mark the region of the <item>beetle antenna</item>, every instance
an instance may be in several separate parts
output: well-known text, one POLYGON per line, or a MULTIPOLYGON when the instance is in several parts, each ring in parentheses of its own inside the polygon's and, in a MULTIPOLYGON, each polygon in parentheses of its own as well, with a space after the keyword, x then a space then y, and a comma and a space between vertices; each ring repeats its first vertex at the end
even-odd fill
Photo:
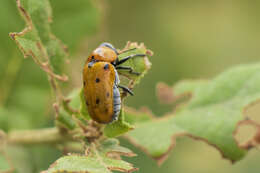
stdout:
POLYGON ((121 52, 118 54, 122 54, 127 52, 130 51, 137 49, 138 48, 130 48, 132 49, 128 49, 121 52))

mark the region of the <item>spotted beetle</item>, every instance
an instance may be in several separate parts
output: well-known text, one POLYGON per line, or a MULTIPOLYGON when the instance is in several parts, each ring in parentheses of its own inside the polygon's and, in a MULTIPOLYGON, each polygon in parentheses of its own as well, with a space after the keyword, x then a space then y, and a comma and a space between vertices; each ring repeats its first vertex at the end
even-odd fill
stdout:
MULTIPOLYGON (((127 71, 133 74, 139 75, 139 72, 134 72, 132 68, 128 66, 119 66, 128 60, 134 57, 141 56, 147 56, 144 54, 134 54, 123 58, 119 60, 118 58, 119 52, 109 43, 103 43, 92 52, 86 61, 83 71, 83 80, 84 94, 89 114, 93 120, 99 123, 105 124, 110 123, 117 119, 119 113, 121 108, 121 99, 119 89, 120 88, 125 92, 133 96, 133 92, 128 88, 119 84, 120 83, 119 76, 117 72, 118 69, 127 71)), ((126 51, 133 50, 131 49, 125 51, 126 51)))

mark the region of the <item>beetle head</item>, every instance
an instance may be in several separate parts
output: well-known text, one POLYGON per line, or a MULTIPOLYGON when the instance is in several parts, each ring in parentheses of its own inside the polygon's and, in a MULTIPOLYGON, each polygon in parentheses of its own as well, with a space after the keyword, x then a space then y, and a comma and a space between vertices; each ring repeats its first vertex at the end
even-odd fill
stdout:
POLYGON ((116 60, 118 56, 118 52, 117 51, 110 43, 102 43, 99 47, 94 50, 88 58, 88 62, 93 61, 98 61, 111 62, 111 63, 115 61, 116 60))

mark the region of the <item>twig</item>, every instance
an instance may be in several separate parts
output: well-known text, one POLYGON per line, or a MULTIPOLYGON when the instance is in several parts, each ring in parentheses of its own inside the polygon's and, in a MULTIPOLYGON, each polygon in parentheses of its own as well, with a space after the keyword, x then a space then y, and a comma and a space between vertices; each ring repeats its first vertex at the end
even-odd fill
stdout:
POLYGON ((16 131, 12 131, 7 134, 7 144, 21 145, 25 145, 44 144, 54 144, 61 143, 67 141, 72 141, 74 140, 72 136, 74 136, 72 134, 64 133, 63 133, 57 128, 46 128, 48 129, 30 130, 26 130, 20 131, 22 130, 16 131))

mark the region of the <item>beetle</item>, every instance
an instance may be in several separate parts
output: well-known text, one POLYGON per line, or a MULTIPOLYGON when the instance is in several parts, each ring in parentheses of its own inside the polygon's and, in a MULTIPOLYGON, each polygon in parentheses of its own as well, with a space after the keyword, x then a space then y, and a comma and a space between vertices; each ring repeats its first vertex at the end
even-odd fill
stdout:
MULTIPOLYGON (((132 67, 126 66, 119 66, 128 60, 135 57, 140 56, 144 57, 146 54, 134 54, 123 58, 119 60, 118 58, 119 52, 109 43, 103 43, 93 51, 87 59, 83 71, 83 81, 84 95, 89 114, 91 118, 95 121, 99 123, 106 124, 110 123, 117 119, 121 108, 121 100, 119 88, 133 96, 133 92, 128 88, 119 84, 120 83, 119 76, 117 70, 125 70, 133 74, 139 75, 139 73, 133 71, 132 67)), ((125 53, 125 52, 134 49, 130 49, 120 53, 125 53)))

